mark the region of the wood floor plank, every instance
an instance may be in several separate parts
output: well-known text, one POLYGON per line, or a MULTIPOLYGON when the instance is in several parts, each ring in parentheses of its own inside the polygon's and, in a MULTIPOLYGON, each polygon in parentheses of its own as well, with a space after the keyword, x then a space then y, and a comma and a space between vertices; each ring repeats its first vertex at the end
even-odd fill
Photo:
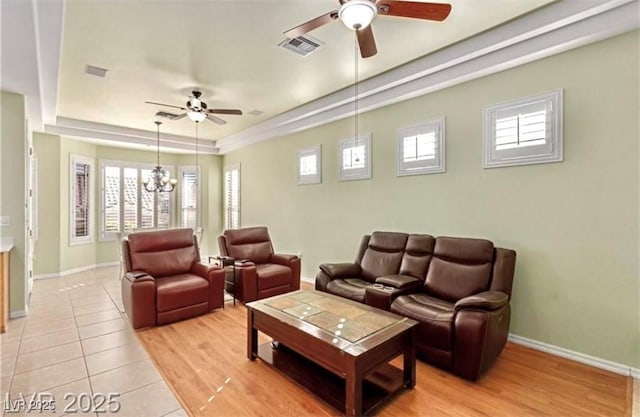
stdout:
MULTIPOLYGON (((508 343, 495 366, 476 382, 466 381, 418 360, 417 366, 417 386, 412 390, 404 391, 375 412, 380 416, 447 416, 466 417, 559 416, 610 417, 631 415, 632 379, 514 344, 508 343)), ((144 330, 137 333, 139 339, 189 414, 194 417, 247 415, 256 416, 332 416, 340 413, 260 360, 252 362, 246 358, 246 308, 239 303, 206 315, 177 323, 144 330)), ((259 344, 269 340, 266 336, 260 335, 259 344)), ((401 367, 401 358, 397 358, 393 364, 401 367)))

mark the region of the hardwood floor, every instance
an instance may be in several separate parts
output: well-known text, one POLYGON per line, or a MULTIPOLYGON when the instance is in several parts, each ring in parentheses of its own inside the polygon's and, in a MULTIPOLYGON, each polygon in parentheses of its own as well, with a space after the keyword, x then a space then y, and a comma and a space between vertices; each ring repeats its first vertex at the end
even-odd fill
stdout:
MULTIPOLYGON (((496 365, 475 383, 464 380, 419 361, 417 365, 417 384, 414 389, 404 391, 377 411, 377 416, 579 416, 631 416, 632 379, 537 351, 516 344, 508 343, 496 365)), ((187 411, 193 416, 338 416, 338 412, 261 361, 250 362, 246 356, 246 308, 241 304, 227 303, 225 309, 182 322, 141 331, 136 334, 187 411)), ((401 357, 395 365, 401 367, 401 357)), ((264 335, 260 343, 268 340, 264 335)))

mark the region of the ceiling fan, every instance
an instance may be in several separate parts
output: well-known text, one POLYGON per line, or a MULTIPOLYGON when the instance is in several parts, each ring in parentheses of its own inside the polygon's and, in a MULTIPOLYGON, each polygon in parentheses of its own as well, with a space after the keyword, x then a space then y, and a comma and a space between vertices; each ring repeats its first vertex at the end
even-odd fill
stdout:
POLYGON ((364 59, 373 56, 377 53, 377 49, 372 29, 370 24, 377 15, 381 15, 403 17, 428 20, 441 21, 448 17, 452 5, 443 3, 426 3, 414 1, 377 0, 339 0, 341 6, 338 10, 334 10, 284 32, 287 38, 292 39, 339 19, 349 28, 355 31, 361 55, 364 59))
POLYGON ((242 111, 237 109, 208 109, 207 104, 200 100, 201 95, 201 91, 194 90, 186 103, 186 107, 172 105, 147 101, 144 103, 168 107, 177 108, 186 112, 171 119, 176 120, 187 117, 195 122, 200 122, 206 119, 218 124, 223 125, 227 123, 226 121, 214 115, 214 114, 237 115, 243 115, 242 111))

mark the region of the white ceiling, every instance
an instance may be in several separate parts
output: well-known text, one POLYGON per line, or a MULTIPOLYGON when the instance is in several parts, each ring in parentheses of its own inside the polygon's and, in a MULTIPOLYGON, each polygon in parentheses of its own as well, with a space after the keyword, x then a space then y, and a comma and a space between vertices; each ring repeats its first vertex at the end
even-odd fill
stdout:
MULTIPOLYGON (((46 131, 111 144, 144 147, 155 144, 154 113, 159 110, 178 111, 143 103, 147 100, 183 106, 191 89, 200 88, 209 107, 243 109, 244 116, 220 116, 228 121, 223 127, 206 121, 200 125, 201 148, 210 153, 224 152, 245 144, 349 116, 352 106, 354 78, 354 34, 337 21, 310 33, 325 45, 306 58, 277 47, 284 30, 339 7, 337 0, 224 0, 146 1, 34 0, 30 2, 2 2, 2 89, 23 93, 40 107, 46 131), (109 69, 107 77, 102 79, 83 74, 86 63, 109 69), (255 109, 265 112, 258 117, 245 114, 255 109), (14 40, 14 48, 5 47, 8 39, 14 40), (34 59, 38 76, 32 75, 34 59)), ((362 109, 370 109, 556 53, 638 27, 638 0, 452 0, 452 13, 443 23, 382 16, 372 22, 379 52, 377 56, 359 61, 361 83, 362 109), (606 19, 617 19, 616 26, 606 19), (595 25, 594 16, 602 18, 595 25)), ((187 119, 165 122, 162 127, 163 144, 178 153, 192 150, 194 124, 187 119)))

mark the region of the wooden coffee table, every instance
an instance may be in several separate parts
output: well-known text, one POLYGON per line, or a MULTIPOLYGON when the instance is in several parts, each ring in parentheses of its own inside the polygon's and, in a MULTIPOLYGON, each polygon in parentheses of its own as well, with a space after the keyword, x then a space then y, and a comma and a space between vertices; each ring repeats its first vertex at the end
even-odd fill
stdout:
POLYGON ((323 292, 311 291, 298 291, 246 304, 248 320, 248 337, 247 356, 252 361, 258 357, 277 368, 340 411, 352 416, 366 414, 404 387, 411 388, 415 387, 416 372, 416 360, 414 344, 414 328, 416 321, 372 307, 323 292), (268 343, 258 346, 258 330, 271 337, 278 343, 268 343), (402 354, 404 365, 401 370, 388 362, 402 354))

